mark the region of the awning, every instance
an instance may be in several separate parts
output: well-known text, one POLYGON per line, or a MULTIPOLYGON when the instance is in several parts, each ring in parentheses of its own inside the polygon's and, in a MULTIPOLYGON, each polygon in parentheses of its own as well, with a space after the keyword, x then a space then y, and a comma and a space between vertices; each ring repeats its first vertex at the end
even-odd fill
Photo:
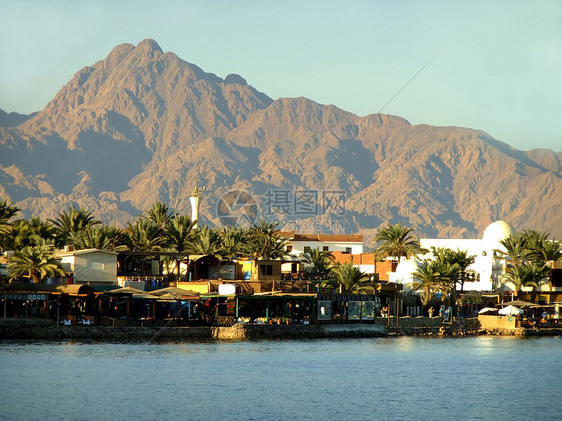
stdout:
POLYGON ((537 304, 520 300, 515 300, 517 301, 513 301, 503 302, 496 305, 499 306, 503 307, 511 305, 511 306, 522 307, 540 307, 537 304))

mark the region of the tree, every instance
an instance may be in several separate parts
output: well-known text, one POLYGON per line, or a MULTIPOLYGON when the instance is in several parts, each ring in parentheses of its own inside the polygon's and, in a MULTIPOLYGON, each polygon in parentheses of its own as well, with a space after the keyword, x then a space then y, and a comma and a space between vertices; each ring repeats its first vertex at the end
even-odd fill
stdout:
MULTIPOLYGON (((175 215, 174 217, 168 218, 164 228, 163 233, 167 250, 175 253, 182 254, 186 253, 191 246, 196 237, 196 233, 194 229, 195 224, 187 215, 175 215)), ((180 270, 180 266, 181 260, 180 256, 166 256, 163 260, 169 275, 173 276, 173 271, 170 270, 170 264, 173 259, 177 272, 177 280, 179 280, 181 275, 180 270)))
POLYGON ((460 285, 460 291, 462 292, 464 288, 464 284, 469 278, 469 272, 468 267, 475 262, 475 255, 469 255, 467 251, 458 249, 455 251, 448 248, 438 248, 432 247, 432 252, 435 258, 441 265, 441 271, 445 277, 453 283, 453 292, 456 292, 456 284, 460 285))
POLYGON ((278 229, 278 224, 269 222, 261 221, 252 225, 249 229, 247 235, 247 240, 244 247, 243 253, 252 259, 252 280, 257 280, 258 275, 257 270, 257 260, 273 260, 283 258, 286 254, 286 244, 288 240, 280 236, 278 229))
POLYGON ((145 211, 145 215, 141 215, 141 218, 145 218, 153 222, 159 229, 164 230, 165 228, 175 217, 174 213, 168 207, 165 203, 161 202, 155 202, 150 209, 145 211))
POLYGON ((77 232, 73 232, 70 236, 70 239, 77 249, 96 249, 114 251, 122 251, 127 249, 126 243, 127 239, 127 235, 120 229, 110 226, 106 226, 90 225, 77 232))
POLYGON ((3 236, 7 234, 11 231, 11 224, 10 220, 21 210, 12 202, 8 203, 7 199, 3 200, 0 200, 0 236, 3 236))
POLYGON ((506 257, 510 259, 512 265, 516 267, 523 262, 526 256, 527 248, 527 239, 523 236, 519 234, 514 234, 516 235, 511 235, 501 240, 500 239, 500 243, 507 251, 495 250, 506 257))
POLYGON ((427 306, 430 301, 436 293, 440 292, 444 294, 448 294, 454 286, 450 279, 451 272, 449 268, 445 267, 442 262, 437 259, 423 259, 413 275, 418 281, 410 284, 410 287, 414 290, 419 292, 421 301, 424 306, 427 306))
POLYGON ((164 231, 164 235, 166 239, 166 243, 175 253, 183 253, 187 251, 196 236, 196 233, 194 229, 195 223, 191 218, 185 215, 179 215, 167 221, 164 231))
POLYGON ((248 231, 240 228, 228 228, 224 227, 220 232, 222 239, 222 247, 220 253, 224 259, 233 260, 237 258, 244 253, 244 250, 248 235, 248 231))
POLYGON ((165 243, 165 238, 163 237, 161 229, 153 222, 147 219, 140 219, 133 223, 127 223, 127 234, 125 242, 130 251, 160 251, 165 243))
POLYGON ((55 226, 56 236, 55 241, 56 247, 63 247, 66 245, 72 234, 74 234, 89 226, 102 224, 101 222, 94 219, 94 217, 91 212, 83 209, 79 209, 73 206, 67 211, 62 211, 56 219, 51 221, 55 226))
POLYGON ((193 254, 212 256, 221 259, 222 241, 222 237, 218 229, 204 226, 202 228, 197 230, 193 243, 191 244, 190 251, 193 254))
POLYGON ((554 240, 550 241, 546 241, 543 246, 542 251, 543 257, 545 261, 552 261, 557 262, 561 260, 562 256, 562 245, 558 242, 554 240))
POLYGON ((536 231, 532 230, 524 230, 522 236, 525 241, 525 257, 529 260, 544 263, 545 261, 543 250, 545 245, 548 241, 549 234, 545 232, 536 231))
POLYGON ((534 261, 536 262, 526 262, 508 269, 506 274, 507 280, 512 282, 514 285, 517 296, 522 287, 532 287, 533 289, 538 287, 541 280, 547 276, 550 269, 544 264, 534 261))
POLYGON ((46 277, 64 276, 64 272, 60 263, 49 248, 44 244, 41 245, 27 246, 17 251, 9 258, 7 270, 12 280, 16 278, 24 277, 30 279, 35 283, 39 283, 46 277))
POLYGON ((340 289, 340 293, 345 294, 350 294, 354 292, 359 292, 363 288, 367 286, 372 286, 372 282, 369 281, 369 277, 351 262, 344 264, 337 264, 331 267, 330 273, 330 277, 340 289))
POLYGON ((334 255, 328 251, 321 251, 318 249, 311 249, 310 252, 304 253, 301 256, 302 260, 305 265, 305 272, 313 279, 320 280, 324 280, 328 277, 332 265, 334 261, 334 255))
POLYGON ((16 251, 28 246, 33 246, 42 244, 43 240, 41 238, 27 220, 18 220, 12 224, 10 233, 3 238, 4 247, 7 249, 16 251))
POLYGON ((400 224, 393 225, 395 226, 389 225, 378 233, 374 240, 381 243, 377 249, 378 253, 386 257, 390 257, 394 260, 400 261, 401 257, 405 257, 407 258, 415 256, 423 251, 417 239, 412 234, 413 228, 406 227, 400 224))
POLYGON ((48 221, 44 221, 37 217, 32 217, 29 221, 29 225, 32 230, 42 239, 48 244, 52 244, 56 236, 56 231, 53 225, 48 221))

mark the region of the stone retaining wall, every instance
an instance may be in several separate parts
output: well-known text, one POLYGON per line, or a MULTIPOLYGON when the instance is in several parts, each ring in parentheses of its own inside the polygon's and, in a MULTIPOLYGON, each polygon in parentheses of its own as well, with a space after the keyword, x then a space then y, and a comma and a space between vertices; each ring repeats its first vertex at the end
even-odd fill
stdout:
MULTIPOLYGON (((374 324, 293 325, 277 325, 237 324, 231 327, 136 327, 114 326, 58 326, 50 320, 38 319, 0 319, 0 339, 45 339, 49 340, 68 339, 81 339, 107 341, 150 340, 212 340, 295 339, 369 337, 431 335, 439 335, 442 324, 441 318, 413 317, 400 318, 396 328, 396 320, 393 316, 388 327, 388 319, 377 319, 374 324)), ((475 335, 479 334, 521 336, 544 335, 562 335, 562 329, 520 329, 498 329, 490 330, 482 329, 477 318, 455 320, 455 323, 443 325, 446 335, 475 335)))
POLYGON ((50 340, 65 339, 80 339, 113 341, 130 340, 158 340, 162 339, 181 340, 194 340, 217 339, 225 340, 268 339, 297 339, 347 337, 377 337, 386 336, 386 331, 383 327, 374 325, 340 325, 336 326, 306 325, 272 325, 240 324, 229 327, 155 327, 93 326, 56 326, 53 322, 45 321, 1 320, 0 325, 0 339, 46 339, 50 340))

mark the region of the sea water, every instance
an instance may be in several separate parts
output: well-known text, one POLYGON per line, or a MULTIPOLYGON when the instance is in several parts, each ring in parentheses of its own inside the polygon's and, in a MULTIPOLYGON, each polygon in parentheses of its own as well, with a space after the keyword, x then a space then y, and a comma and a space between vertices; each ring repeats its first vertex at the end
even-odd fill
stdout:
POLYGON ((562 420, 562 337, 524 338, 479 336, 464 338, 438 338, 416 337, 296 341, 292 340, 225 342, 221 341, 168 343, 143 342, 117 343, 18 341, 0 341, 0 420, 120 420, 124 419, 199 420, 466 420, 562 420))

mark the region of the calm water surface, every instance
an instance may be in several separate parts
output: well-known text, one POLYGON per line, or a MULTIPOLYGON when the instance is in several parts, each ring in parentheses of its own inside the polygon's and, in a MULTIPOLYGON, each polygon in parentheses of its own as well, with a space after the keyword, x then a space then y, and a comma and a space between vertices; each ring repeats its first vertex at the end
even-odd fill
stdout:
POLYGON ((0 420, 67 420, 136 419, 237 420, 373 420, 432 419, 562 420, 562 337, 538 338, 473 337, 468 338, 393 338, 292 341, 173 343, 117 343, 0 341, 0 420))

